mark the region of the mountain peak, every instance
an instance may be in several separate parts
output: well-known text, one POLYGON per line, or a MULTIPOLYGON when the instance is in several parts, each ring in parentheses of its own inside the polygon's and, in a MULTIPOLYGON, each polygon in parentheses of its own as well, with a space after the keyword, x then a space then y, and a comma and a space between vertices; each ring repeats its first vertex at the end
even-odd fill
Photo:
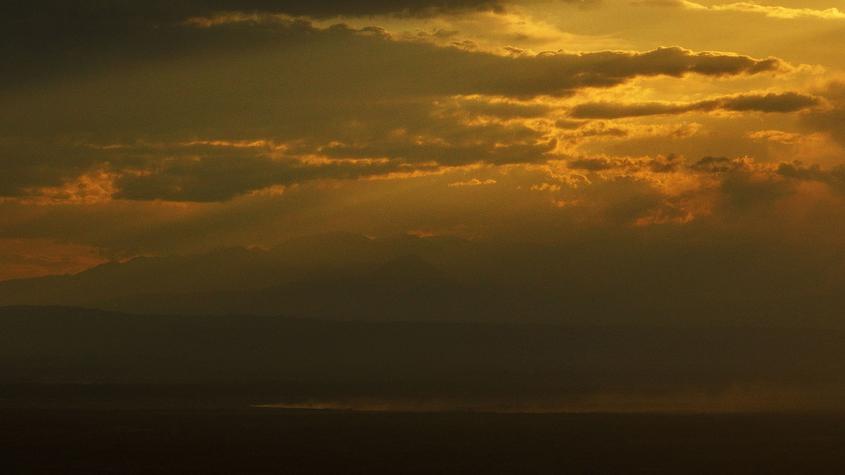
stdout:
POLYGON ((424 283, 428 284, 437 283, 443 283, 447 280, 442 272, 426 260, 415 254, 406 254, 390 260, 374 270, 370 275, 373 280, 382 281, 424 283))

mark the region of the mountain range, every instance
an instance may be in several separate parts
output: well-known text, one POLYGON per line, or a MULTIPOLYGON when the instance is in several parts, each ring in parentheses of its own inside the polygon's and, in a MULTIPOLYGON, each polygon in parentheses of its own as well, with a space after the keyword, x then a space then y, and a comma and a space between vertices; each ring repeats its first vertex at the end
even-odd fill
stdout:
POLYGON ((840 281, 841 266, 819 266, 807 255, 796 256, 765 251, 709 244, 699 249, 673 247, 671 242, 641 244, 637 249, 598 239, 556 244, 499 243, 444 237, 421 238, 413 236, 373 239, 358 235, 337 233, 293 239, 269 249, 225 248, 194 255, 142 257, 101 265, 80 273, 0 282, 0 305, 44 305, 77 306, 132 313, 215 315, 244 314, 344 320, 481 321, 598 324, 746 324, 768 326, 845 328, 837 309, 845 308, 845 293, 830 283, 840 281), (673 260, 680 263, 670 272, 654 270, 673 260), (792 275, 806 276, 796 282, 792 275))

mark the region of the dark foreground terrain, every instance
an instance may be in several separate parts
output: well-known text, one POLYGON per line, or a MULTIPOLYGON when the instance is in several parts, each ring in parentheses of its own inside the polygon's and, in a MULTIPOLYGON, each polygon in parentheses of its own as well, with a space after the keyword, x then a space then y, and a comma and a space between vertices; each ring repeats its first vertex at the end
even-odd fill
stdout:
POLYGON ((772 327, 595 326, 425 322, 346 322, 247 316, 177 316, 135 315, 71 308, 0 308, 0 474, 278 474, 463 473, 469 474, 688 473, 845 473, 845 335, 837 331, 772 327))
POLYGON ((265 473, 334 473, 338 474, 375 473, 772 473, 842 473, 845 468, 845 417, 820 415, 589 415, 457 413, 374 413, 327 411, 298 411, 258 408, 237 410, 60 410, 54 409, 0 410, 0 462, 2 474, 197 473, 232 474, 265 473))

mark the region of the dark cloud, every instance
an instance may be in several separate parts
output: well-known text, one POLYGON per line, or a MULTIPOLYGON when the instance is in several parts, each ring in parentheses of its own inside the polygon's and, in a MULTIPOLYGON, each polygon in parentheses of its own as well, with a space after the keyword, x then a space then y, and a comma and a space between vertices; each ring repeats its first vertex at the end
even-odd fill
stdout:
POLYGON ((653 158, 648 158, 638 159, 609 157, 589 158, 578 158, 567 161, 567 167, 574 170, 579 170, 595 172, 613 170, 637 171, 646 170, 655 173, 671 173, 679 170, 683 162, 683 157, 674 154, 670 154, 665 156, 661 155, 653 158))
POLYGON ((829 134, 842 145, 845 145, 845 82, 832 82, 820 92, 828 100, 830 107, 818 110, 809 115, 805 119, 806 125, 815 130, 822 131, 829 134))
POLYGON ((169 160, 153 171, 136 174, 126 173, 115 182, 119 190, 115 195, 117 199, 186 201, 203 202, 224 201, 244 193, 277 185, 286 185, 316 178, 328 179, 332 178, 347 179, 376 174, 382 174, 397 168, 389 164, 362 165, 339 163, 308 165, 289 160, 276 160, 262 157, 238 158, 213 156, 200 159, 169 160))
MULTIPOLYGON (((5 16, 4 35, 0 46, 11 72, 0 79, 0 86, 12 87, 71 74, 94 74, 129 62, 162 58, 180 58, 205 52, 240 52, 261 47, 279 48, 284 43, 302 41, 304 30, 262 16, 236 23, 218 25, 214 28, 193 28, 181 21, 189 11, 204 12, 227 6, 228 2, 198 2, 195 9, 190 1, 179 7, 167 8, 156 2, 144 9, 135 3, 118 2, 116 6, 100 9, 98 2, 72 6, 57 2, 55 9, 14 11, 5 16)), ((749 57, 714 53, 695 53, 679 48, 662 48, 646 53, 601 52, 578 55, 550 54, 512 58, 506 77, 500 67, 501 60, 478 54, 464 69, 459 64, 469 62, 463 58, 455 58, 459 67, 444 69, 453 80, 462 77, 466 89, 481 92, 530 95, 547 94, 563 94, 580 87, 608 87, 637 76, 665 75, 678 77, 691 73, 715 76, 750 74, 780 69, 783 63, 773 58, 758 60, 749 57)))
POLYGON ((530 143, 516 143, 505 145, 501 145, 491 142, 456 144, 434 144, 414 146, 406 143, 396 144, 374 144, 362 146, 337 146, 323 150, 327 155, 340 158, 389 157, 393 160, 409 163, 417 163, 435 160, 439 165, 454 166, 476 163, 483 163, 500 165, 539 162, 548 158, 545 154, 551 152, 555 145, 554 141, 534 144, 530 143))
POLYGON ((781 163, 776 172, 785 177, 797 180, 805 180, 822 182, 828 185, 832 189, 841 193, 845 193, 845 165, 839 165, 826 169, 817 164, 806 165, 800 162, 781 163))
MULTIPOLYGON (((114 198, 133 200, 191 201, 196 202, 224 201, 246 193, 277 185, 282 186, 318 179, 350 179, 383 174, 403 169, 403 162, 365 161, 358 163, 340 160, 317 163, 306 163, 291 157, 274 157, 270 145, 261 145, 219 142, 221 143, 151 144, 143 143, 107 146, 66 143, 13 143, 0 153, 0 163, 6 173, 0 175, 0 196, 25 197, 38 197, 43 187, 65 187, 69 181, 81 176, 101 172, 113 178, 114 198)), ((90 190, 80 189, 59 190, 61 194, 83 194, 90 190)), ((418 164, 417 169, 426 168, 418 164)))
POLYGON ((385 119, 374 119, 370 124, 360 123, 355 131, 356 135, 326 145, 306 144, 305 148, 291 150, 305 153, 312 152, 315 146, 319 149, 319 153, 332 158, 383 158, 411 165, 433 162, 443 165, 463 165, 475 163, 492 163, 496 164, 537 162, 547 159, 546 154, 552 151, 556 143, 542 132, 528 127, 520 123, 473 123, 462 108, 441 110, 438 106, 424 105, 416 106, 408 104, 399 116, 399 111, 391 116, 390 111, 385 111, 385 119))
MULTIPOLYGON (((174 120, 184 119, 189 126, 196 128, 198 112, 203 114, 202 121, 231 114, 232 107, 264 125, 269 122, 267 115, 285 104, 299 108, 305 100, 327 111, 358 101, 371 104, 374 98, 405 98, 461 94, 492 94, 519 97, 542 95, 566 95, 579 88, 616 86, 636 77, 664 75, 677 77, 692 73, 721 76, 774 71, 784 66, 779 60, 710 53, 696 53, 680 48, 663 48, 643 53, 607 52, 507 57, 420 44, 398 42, 341 27, 321 31, 301 22, 275 22, 259 25, 237 24, 208 28, 187 28, 183 34, 184 43, 219 45, 219 52, 184 56, 179 64, 155 62, 86 77, 57 85, 63 102, 79 100, 71 109, 96 107, 99 114, 69 119, 61 117, 62 111, 51 121, 55 127, 92 128, 104 131, 136 118, 144 121, 143 127, 132 126, 132 130, 148 130, 159 125, 172 131, 174 120), (102 118, 104 123, 89 123, 102 118), (248 76, 248 82, 236 80, 248 76)), ((55 103, 39 104, 19 104, 34 110, 55 103)), ((167 50, 177 55, 178 46, 167 50)), ((232 126, 243 123, 242 116, 232 126)))
MULTIPOLYGON (((291 14, 318 17, 342 15, 355 16, 385 14, 395 14, 417 16, 426 16, 447 13, 466 11, 490 11, 503 12, 510 0, 338 0, 314 2, 303 2, 295 0, 246 1, 245 3, 261 4, 251 8, 260 8, 273 9, 291 14)), ((239 7, 229 7, 230 10, 240 10, 251 9, 248 5, 247 8, 239 7)), ((238 3, 237 0, 230 3, 238 3)))
MULTIPOLYGON (((179 60, 162 59, 138 61, 129 66, 72 76, 56 76, 61 81, 28 83, 21 89, 4 94, 0 122, 6 142, 2 158, 7 162, 0 192, 4 197, 28 194, 33 187, 59 185, 92 170, 104 169, 119 176, 117 196, 134 199, 157 198, 196 200, 225 199, 260 187, 319 178, 336 178, 345 175, 329 167, 314 169, 315 173, 280 168, 263 154, 230 156, 233 180, 228 186, 213 184, 212 174, 226 175, 216 151, 194 150, 193 163, 167 149, 140 150, 138 142, 176 144, 197 140, 268 140, 286 144, 293 156, 321 155, 336 158, 388 159, 392 163, 386 169, 489 163, 500 164, 544 161, 555 146, 554 138, 520 123, 473 122, 475 116, 518 118, 549 112, 549 107, 516 101, 492 102, 482 99, 455 103, 454 95, 493 95, 523 98, 546 94, 564 95, 585 87, 611 87, 640 76, 702 74, 719 76, 777 70, 783 66, 779 60, 665 48, 647 52, 557 53, 512 57, 392 40, 382 33, 339 26, 324 30, 301 21, 267 19, 257 22, 238 22, 210 27, 179 27, 183 49, 172 48, 179 60), (39 144, 38 158, 33 155, 23 144, 39 144), (193 181, 184 176, 195 165, 198 178, 193 181), (90 144, 128 146, 94 148, 90 144), (242 170, 233 162, 247 159, 242 170), (264 173, 251 171, 266 166, 264 173)), ((345 176, 359 176, 357 168, 345 176)))
POLYGON ((696 109, 686 104, 676 104, 652 102, 644 103, 629 104, 609 102, 591 102, 577 105, 570 112, 571 117, 586 119, 612 119, 653 115, 685 113, 696 109))
POLYGON ((553 111, 553 107, 544 104, 509 102, 503 102, 499 101, 495 102, 471 99, 462 101, 455 105, 456 108, 471 115, 495 117, 501 119, 531 118, 544 116, 553 111))
POLYGON ((352 16, 386 14, 399 14, 422 15, 469 10, 483 10, 502 11, 508 1, 496 0, 323 0, 312 2, 304 2, 296 0, 184 0, 177 2, 162 0, 150 0, 143 2, 131 0, 79 0, 72 2, 56 0, 37 0, 25 2, 12 0, 3 11, 14 17, 29 20, 35 18, 49 20, 48 16, 59 15, 55 20, 69 24, 88 22, 143 23, 152 25, 181 20, 194 16, 205 16, 220 12, 250 12, 281 13, 319 17, 346 15, 352 16))
POLYGON ((340 0, 305 2, 294 0, 186 0, 174 2, 161 0, 142 1, 128 0, 80 0, 76 1, 44 0, 27 1, 12 0, 5 3, 0 11, 0 52, 9 69, 0 80, 0 86, 13 86, 21 83, 47 79, 70 71, 84 73, 114 67, 127 61, 176 56, 210 48, 237 48, 262 40, 266 35, 259 32, 224 41, 186 30, 183 23, 190 18, 207 17, 226 12, 240 12, 257 15, 278 13, 316 17, 328 17, 340 15, 359 16, 382 14, 425 16, 473 10, 503 11, 504 5, 498 0, 340 0))
POLYGON ((707 173, 727 173, 745 169, 747 168, 748 164, 746 160, 742 158, 716 157, 709 156, 701 159, 690 165, 690 168, 695 171, 707 173))
POLYGON ((566 119, 559 119, 555 121, 555 127, 559 129, 568 130, 573 130, 578 129, 589 123, 586 121, 582 121, 566 119))
POLYGON ((804 94, 793 92, 787 92, 785 93, 771 93, 763 95, 751 94, 741 95, 723 99, 720 103, 720 108, 730 111, 744 111, 767 112, 771 113, 778 112, 782 113, 793 112, 817 106, 820 104, 820 100, 815 97, 804 94))
POLYGON ((663 76, 680 77, 689 74, 697 74, 709 76, 725 76, 777 71, 785 66, 776 58, 756 59, 745 56, 711 53, 698 53, 677 47, 669 47, 641 53, 619 52, 604 52, 573 54, 543 54, 535 56, 510 58, 512 66, 506 74, 497 74, 480 77, 476 92, 511 95, 565 95, 577 89, 592 87, 612 87, 637 77, 663 76))
POLYGON ((742 112, 785 113, 799 111, 819 105, 819 99, 809 95, 793 92, 786 93, 746 94, 688 103, 663 103, 659 102, 631 103, 597 102, 579 104, 570 111, 571 117, 586 119, 608 119, 656 115, 679 114, 696 111, 709 111, 720 110, 742 112))
POLYGON ((721 205, 720 215, 741 219, 748 216, 753 216, 757 219, 764 220, 768 219, 772 223, 776 223, 777 217, 777 203, 794 196, 795 192, 791 184, 770 174, 759 176, 745 170, 738 169, 723 175, 719 188, 721 205))
POLYGON ((620 162, 606 158, 583 158, 568 161, 567 166, 571 169, 590 171, 601 171, 619 168, 620 162))
POLYGON ((676 154, 669 154, 665 156, 659 156, 649 161, 647 165, 650 170, 655 173, 667 173, 674 172, 679 170, 684 160, 683 157, 676 154))
POLYGON ((71 51, 74 46, 86 45, 110 48, 109 44, 97 44, 104 40, 127 42, 133 40, 133 35, 143 32, 151 33, 178 26, 187 19, 231 12, 266 14, 278 13, 316 17, 328 17, 342 15, 357 16, 383 14, 430 15, 459 11, 478 10, 502 11, 504 7, 500 0, 338 0, 307 2, 295 0, 184 0, 176 2, 161 0, 138 1, 132 0, 80 0, 69 2, 58 0, 21 1, 12 0, 4 5, 0 25, 4 47, 18 40, 29 40, 24 44, 30 52, 33 48, 43 49, 50 46, 71 51))
POLYGON ((462 113, 446 114, 406 103, 390 124, 389 109, 385 114, 372 116, 351 130, 339 128, 326 136, 312 137, 283 146, 289 155, 280 158, 276 144, 263 141, 230 141, 224 140, 108 143, 45 141, 9 142, 1 156, 7 163, 0 184, 0 196, 36 196, 39 187, 58 186, 83 174, 102 170, 115 175, 116 198, 138 200, 210 201, 225 200, 255 190, 276 185, 287 185, 320 179, 350 179, 399 171, 429 170, 438 165, 464 165, 474 163, 522 163, 542 161, 555 145, 554 141, 543 137, 542 133, 518 124, 465 124, 462 113), (305 163, 295 157, 315 154, 333 159, 327 163, 305 163), (332 134, 343 141, 331 140, 332 134))
POLYGON ((98 151, 76 146, 72 143, 46 140, 42 141, 11 139, 0 137, 0 196, 20 196, 28 194, 32 188, 59 186, 69 179, 78 176, 107 161, 108 157, 98 151))

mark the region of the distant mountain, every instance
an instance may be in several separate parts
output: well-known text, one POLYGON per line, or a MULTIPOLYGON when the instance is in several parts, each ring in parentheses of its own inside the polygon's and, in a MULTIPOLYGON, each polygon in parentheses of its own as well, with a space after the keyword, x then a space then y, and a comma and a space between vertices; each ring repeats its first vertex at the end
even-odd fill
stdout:
POLYGON ((223 315, 232 314, 282 315, 343 320, 466 320, 476 303, 478 290, 452 281, 432 265, 418 256, 408 255, 390 260, 370 270, 359 272, 330 273, 256 290, 195 292, 127 295, 98 302, 97 307, 121 311, 146 313, 223 315))
MULTIPOLYGON (((426 247, 429 254, 440 252, 446 243, 433 240, 420 247, 419 238, 410 237, 397 240, 375 241, 362 236, 338 233, 295 239, 267 251, 257 249, 229 248, 206 253, 186 256, 141 257, 120 263, 116 262, 104 264, 74 275, 53 276, 0 282, 0 305, 66 305, 101 306, 104 302, 137 300, 143 295, 167 295, 256 291, 293 282, 353 278, 375 272, 396 256, 410 256, 421 247, 426 247)), ((423 279, 429 276, 420 274, 417 278, 423 279)))
POLYGON ((704 243, 698 248, 680 248, 665 240, 660 247, 650 244, 650 254, 629 242, 619 243, 600 236, 595 239, 549 244, 463 240, 451 237, 422 238, 410 236, 374 239, 352 234, 336 233, 294 239, 268 250, 232 248, 188 256, 141 257, 126 262, 105 264, 78 274, 0 282, 0 305, 52 305, 81 306, 133 313, 216 315, 237 314, 277 315, 344 320, 486 321, 586 324, 752 324, 766 326, 844 328, 845 293, 835 283, 845 281, 845 266, 831 256, 816 256, 815 260, 788 254, 767 260, 756 248, 740 249, 718 242, 704 243))
POLYGON ((417 255, 409 254, 393 259, 378 267, 367 275, 369 280, 387 285, 401 284, 399 285, 435 286, 444 285, 448 280, 444 273, 422 258, 417 255))
POLYGON ((201 289, 233 289, 265 286, 284 277, 279 274, 279 266, 269 258, 267 252, 237 248, 230 248, 199 255, 163 257, 139 257, 123 263, 107 263, 74 275, 56 276, 0 282, 0 301, 4 304, 91 305, 103 299, 135 294, 142 291, 151 292, 183 292, 201 289))

